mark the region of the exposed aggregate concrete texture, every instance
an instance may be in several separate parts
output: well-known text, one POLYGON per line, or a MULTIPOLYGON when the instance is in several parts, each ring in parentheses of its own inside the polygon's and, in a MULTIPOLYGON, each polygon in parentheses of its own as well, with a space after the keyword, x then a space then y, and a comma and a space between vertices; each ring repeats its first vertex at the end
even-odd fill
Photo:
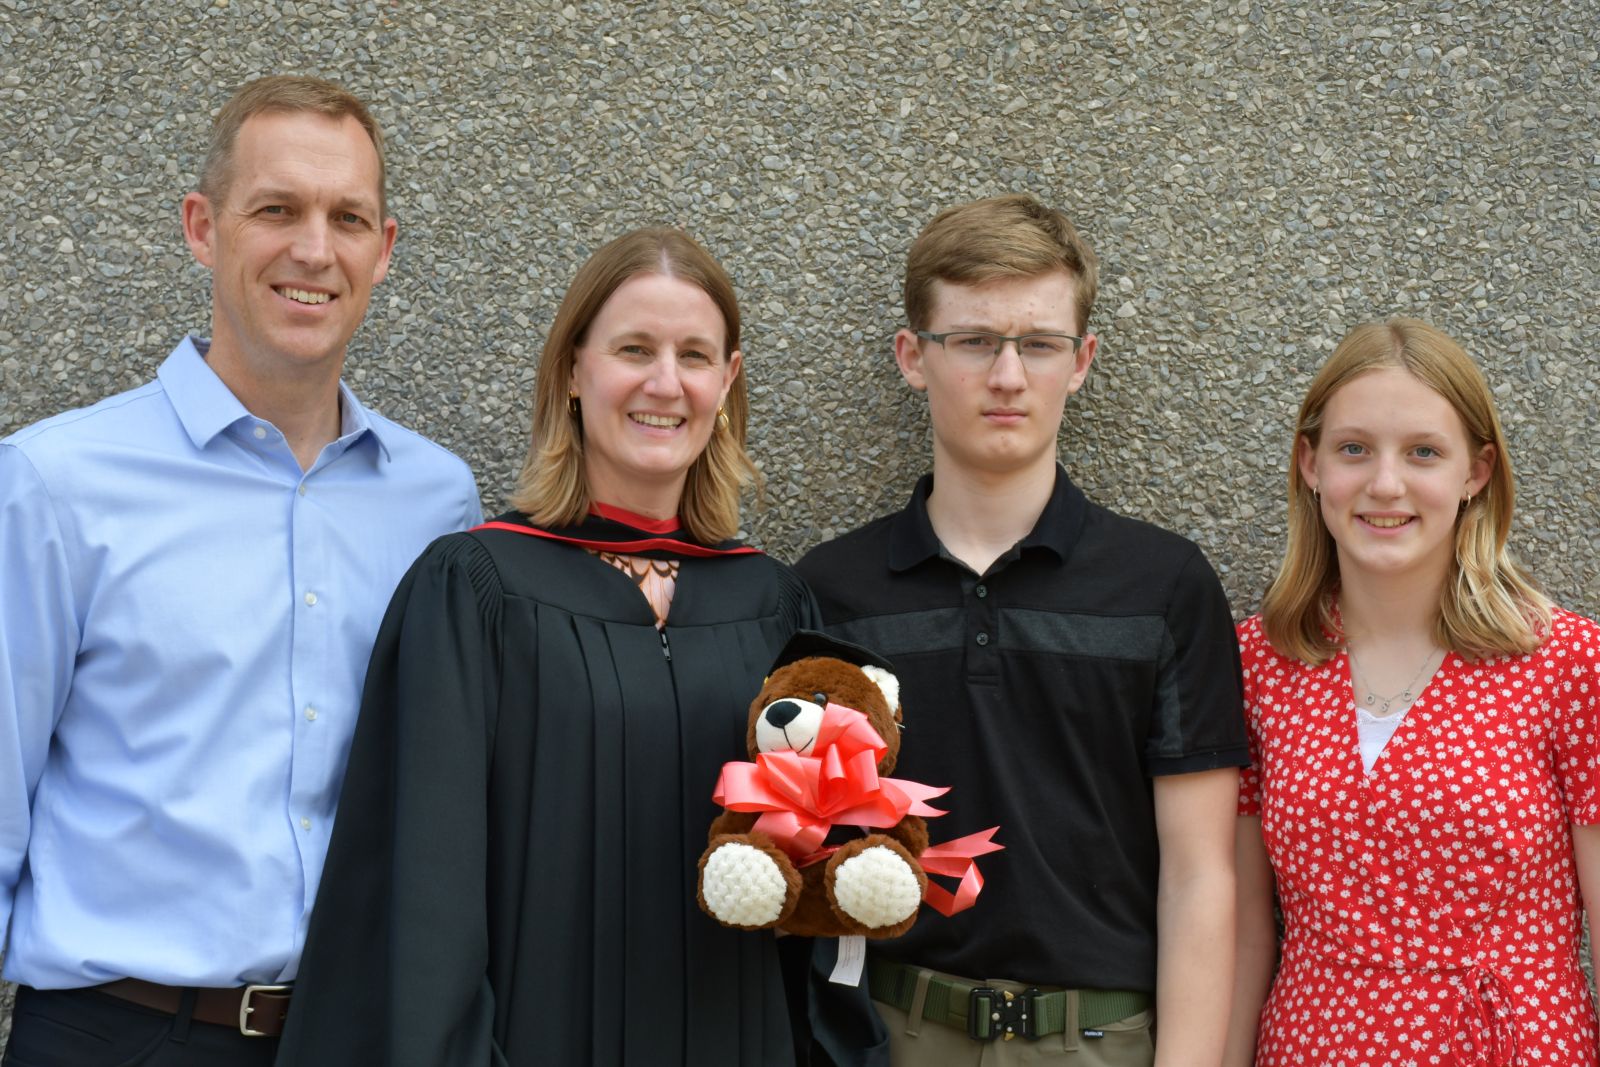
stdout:
POLYGON ((1591 0, 1283 5, 1229 0, 936 2, 855 0, 646 3, 48 2, 0 1, 0 434, 146 380, 182 332, 208 322, 208 279, 181 242, 177 201, 192 186, 212 113, 242 81, 277 71, 331 76, 370 100, 389 134, 390 207, 401 223, 395 263, 351 349, 346 378, 367 403, 455 449, 475 467, 490 511, 500 510, 523 453, 535 359, 566 282, 589 251, 632 226, 684 225, 728 266, 742 299, 753 401, 752 448, 768 479, 762 503, 746 511, 748 536, 783 559, 903 502, 929 452, 925 402, 901 384, 890 356, 904 255, 918 228, 944 205, 1024 189, 1068 210, 1101 256, 1100 353, 1085 389, 1069 403, 1060 456, 1097 501, 1193 536, 1219 569, 1238 614, 1254 610, 1280 553, 1290 425, 1311 372, 1351 324, 1398 313, 1426 317, 1465 343, 1493 382, 1521 483, 1515 546, 1561 603, 1600 613, 1594 516, 1600 509, 1597 393, 1600 167, 1600 8, 1591 0))

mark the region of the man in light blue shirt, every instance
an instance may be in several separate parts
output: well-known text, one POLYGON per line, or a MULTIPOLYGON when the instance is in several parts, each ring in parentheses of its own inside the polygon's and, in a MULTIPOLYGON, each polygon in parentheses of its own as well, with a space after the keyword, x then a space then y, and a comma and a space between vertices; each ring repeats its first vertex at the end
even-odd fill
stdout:
POLYGON ((246 86, 219 113, 199 189, 183 199, 184 238, 213 279, 211 339, 184 338, 147 385, 21 430, 0 442, 0 931, 9 928, 4 977, 22 983, 6 1063, 95 1066, 133 1062, 173 1066, 271 1063, 283 1014, 324 860, 372 641, 391 593, 408 565, 433 538, 480 521, 478 495, 468 467, 445 450, 364 408, 340 380, 346 348, 388 266, 397 226, 385 209, 381 134, 363 104, 338 87, 312 78, 266 78, 246 86))

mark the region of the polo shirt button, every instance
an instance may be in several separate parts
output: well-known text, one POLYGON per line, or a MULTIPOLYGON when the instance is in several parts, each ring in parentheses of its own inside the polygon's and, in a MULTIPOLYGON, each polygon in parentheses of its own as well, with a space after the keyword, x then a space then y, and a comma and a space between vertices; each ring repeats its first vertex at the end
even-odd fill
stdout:
POLYGON ((267 431, 263 426, 257 425, 252 432, 257 440, 264 439, 267 435, 267 431))
POLYGON ((302 818, 300 822, 302 830, 309 830, 311 827, 311 820, 308 818, 302 818))
POLYGON ((299 496, 303 497, 307 494, 307 489, 304 484, 300 484, 297 488, 297 492, 299 496))
POLYGON ((318 601, 317 595, 313 592, 307 592, 304 596, 304 601, 307 606, 314 606, 318 601))
POLYGON ((976 643, 980 646, 986 646, 989 642, 989 635, 985 632, 980 632, 975 636, 976 643))
POLYGON ((987 595, 987 587, 983 584, 978 584, 975 589, 976 596, 980 598, 985 598, 987 595))

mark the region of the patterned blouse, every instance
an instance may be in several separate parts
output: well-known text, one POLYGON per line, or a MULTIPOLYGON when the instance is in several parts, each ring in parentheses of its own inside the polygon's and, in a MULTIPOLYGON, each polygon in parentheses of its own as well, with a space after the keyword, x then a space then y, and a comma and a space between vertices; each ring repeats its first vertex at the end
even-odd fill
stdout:
POLYGON ((658 630, 665 627, 680 565, 678 560, 656 560, 637 556, 590 550, 603 561, 615 567, 633 580, 638 586, 654 612, 658 630))
POLYGON ((1470 661, 1450 652, 1367 773, 1361 764, 1348 656, 1342 652, 1318 667, 1281 656, 1267 643, 1257 616, 1239 626, 1253 767, 1241 779, 1240 815, 1260 815, 1286 925, 1280 967, 1261 1018, 1257 1066, 1468 1065, 1475 1067, 1596 1067, 1596 1019, 1579 961, 1580 905, 1571 826, 1600 823, 1600 626, 1557 608, 1548 640, 1531 654, 1470 661))

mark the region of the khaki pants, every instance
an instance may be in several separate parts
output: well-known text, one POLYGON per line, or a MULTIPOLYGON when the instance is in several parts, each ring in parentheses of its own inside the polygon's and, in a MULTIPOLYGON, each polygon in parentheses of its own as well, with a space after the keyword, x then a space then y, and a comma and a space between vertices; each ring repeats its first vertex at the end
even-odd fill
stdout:
MULTIPOLYGON (((892 1064, 896 1067, 1026 1067, 1055 1064, 1064 1067, 1151 1067, 1154 1059, 1153 1012, 1146 1011, 1098 1028, 1099 1037, 1087 1036, 1075 1028, 1035 1040, 1026 1039, 975 1041, 963 1031, 925 1019, 912 1020, 906 1012, 875 1000, 875 1005, 889 1032, 892 1064)), ((984 985, 1019 993, 1027 988, 1020 983, 986 979, 984 985)), ((1069 1020, 1077 1011, 1069 1007, 1069 1020)))

